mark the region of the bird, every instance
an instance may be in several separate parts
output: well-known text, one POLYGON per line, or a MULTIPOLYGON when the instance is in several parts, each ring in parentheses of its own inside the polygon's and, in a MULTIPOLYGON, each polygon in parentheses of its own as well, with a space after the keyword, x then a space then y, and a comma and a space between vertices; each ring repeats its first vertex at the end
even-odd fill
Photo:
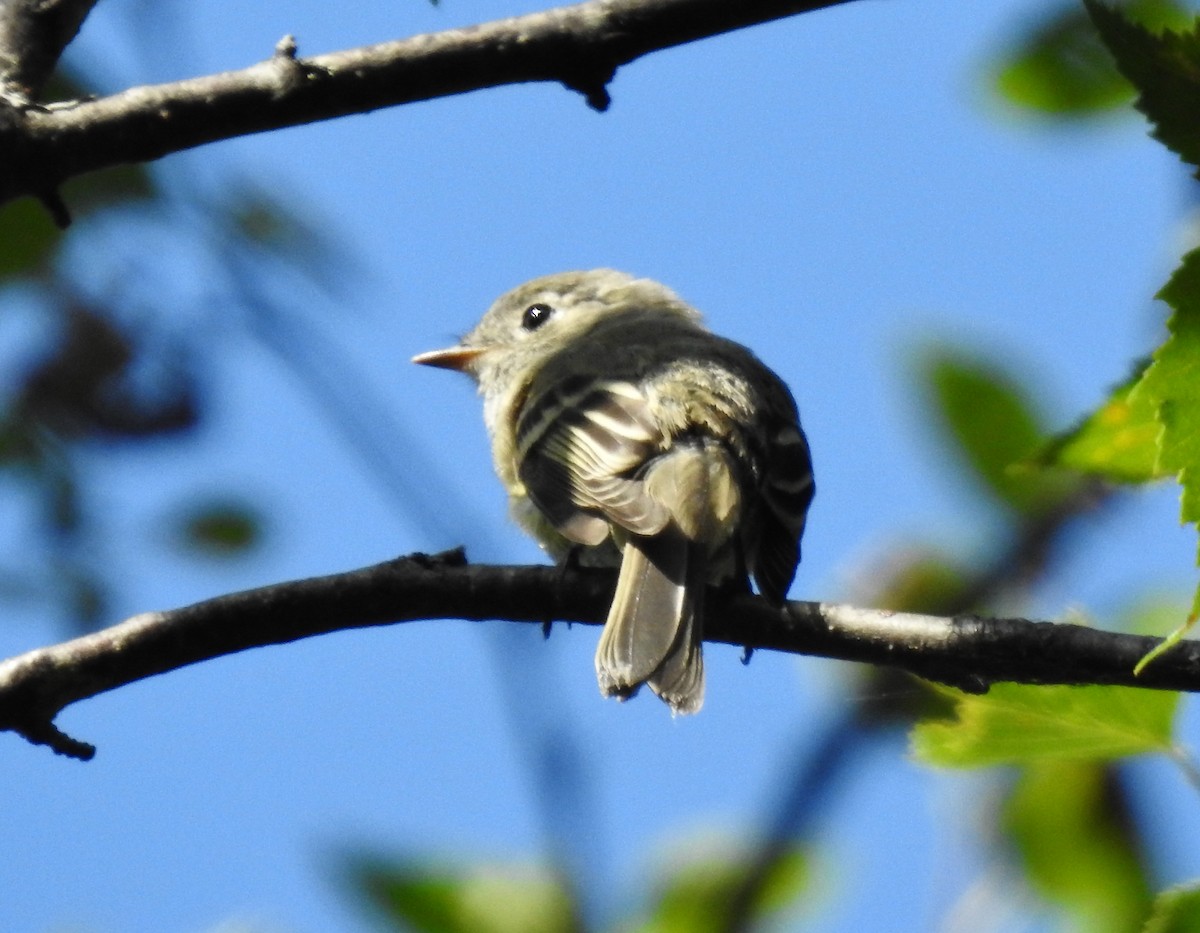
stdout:
POLYGON ((574 557, 582 564, 619 564, 618 581, 594 660, 601 694, 627 699, 645 684, 677 714, 696 713, 703 705, 705 682, 702 648, 705 588, 711 584, 749 589, 750 578, 770 604, 783 605, 800 559, 800 544, 815 489, 810 451, 793 396, 783 381, 748 349, 707 329, 700 313, 659 282, 610 269, 558 273, 536 278, 501 295, 458 344, 414 356, 412 362, 465 373, 478 384, 496 472, 508 493, 512 517, 558 562, 574 557))

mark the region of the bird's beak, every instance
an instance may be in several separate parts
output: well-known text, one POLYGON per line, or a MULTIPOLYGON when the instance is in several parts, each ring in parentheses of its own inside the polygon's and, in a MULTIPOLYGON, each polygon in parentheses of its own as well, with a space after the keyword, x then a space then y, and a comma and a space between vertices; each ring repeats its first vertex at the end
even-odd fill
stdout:
POLYGON ((484 348, 458 345, 442 349, 425 352, 417 355, 412 358, 413 363, 462 372, 470 372, 473 362, 485 352, 484 348))

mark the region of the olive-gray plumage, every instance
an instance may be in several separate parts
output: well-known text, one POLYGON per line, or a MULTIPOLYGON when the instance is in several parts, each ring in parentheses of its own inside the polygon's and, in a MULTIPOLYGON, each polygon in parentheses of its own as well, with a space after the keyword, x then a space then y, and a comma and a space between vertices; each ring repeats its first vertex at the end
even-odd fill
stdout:
POLYGON ((508 491, 514 515, 557 559, 580 547, 584 561, 620 561, 619 581, 596 655, 597 678, 605 695, 630 696, 645 682, 678 713, 696 712, 703 702, 702 623, 704 586, 752 576, 765 598, 781 603, 796 571, 807 509, 814 491, 809 453, 794 402, 785 385, 746 348, 708 332, 698 313, 661 284, 610 270, 562 273, 533 280, 502 296, 458 346, 417 356, 414 361, 468 372, 479 384, 497 472, 508 491))

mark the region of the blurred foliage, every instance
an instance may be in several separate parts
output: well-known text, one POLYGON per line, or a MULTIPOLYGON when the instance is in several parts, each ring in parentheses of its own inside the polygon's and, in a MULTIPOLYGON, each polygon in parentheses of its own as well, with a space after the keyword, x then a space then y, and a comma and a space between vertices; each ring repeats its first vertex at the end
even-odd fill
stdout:
MULTIPOLYGON (((1173 737, 1177 695, 1103 687, 1040 687, 1000 684, 981 697, 941 688, 936 692, 954 702, 954 718, 927 716, 912 729, 912 749, 919 759, 942 767, 975 768, 1004 764, 1017 770, 999 821, 1030 887, 1073 919, 1074 929, 1091 932, 1200 930, 1200 894, 1195 886, 1173 889, 1155 897, 1144 854, 1147 840, 1128 808, 1119 758, 1139 754, 1167 754, 1193 780, 1196 766, 1184 759, 1173 737)), ((1183 520, 1200 521, 1200 256, 1191 254, 1160 295, 1172 310, 1168 341, 1095 411, 1069 432, 1019 454, 1043 430, 1013 382, 980 367, 937 359, 926 368, 947 434, 991 497, 1017 514, 1046 499, 1036 487, 1012 491, 1008 485, 1038 471, 1057 484, 1064 469, 1115 483, 1139 484, 1174 475, 1183 486, 1183 520), (986 436, 989 425, 1009 438, 1002 443, 986 436)), ((1132 3, 1115 10, 1092 0, 1085 0, 1086 10, 1065 3, 1051 9, 1016 42, 997 73, 997 86, 1010 101, 1062 119, 1107 111, 1131 98, 1130 81, 1159 139, 1192 165, 1200 165, 1196 114, 1200 112, 1200 28, 1189 24, 1175 3, 1132 3)), ((926 557, 889 580, 886 588, 901 605, 953 601, 955 586, 970 592, 972 575, 955 562, 926 557)), ((1125 619, 1128 628, 1162 630, 1162 609, 1125 619)), ((1199 588, 1190 621, 1200 606, 1199 588)))
POLYGON ((1143 933, 1194 933, 1200 929, 1200 885, 1192 884, 1169 889, 1163 893, 1155 900, 1150 918, 1145 925, 1143 933))
MULTIPOLYGON (((1054 687, 996 684, 982 697, 939 686, 916 694, 898 689, 896 674, 870 669, 862 709, 871 722, 879 723, 915 718, 909 743, 916 758, 934 766, 960 768, 1015 767, 1017 772, 997 816, 999 839, 1032 891, 1086 933, 1139 930, 1149 914, 1154 885, 1143 864, 1144 837, 1128 811, 1121 772, 1114 762, 1128 755, 1165 754, 1178 759, 1173 731, 1179 695, 1108 687, 1054 687), (942 706, 920 697, 937 697, 942 706)), ((937 346, 921 354, 917 370, 932 420, 941 426, 944 441, 1007 523, 1009 546, 964 560, 963 552, 915 546, 871 577, 875 604, 903 610, 946 614, 989 610, 991 602, 1037 580, 1053 563, 1055 540, 1093 505, 1071 473, 1091 473, 1107 480, 1149 481, 1156 475, 1150 468, 1135 476, 1135 463, 1153 465, 1158 427, 1145 428, 1147 405, 1128 398, 1131 382, 1113 394, 1108 406, 1069 434, 1050 442, 1042 409, 1027 387, 1030 382, 1008 364, 978 353, 937 346)), ((1121 628, 1159 632, 1180 614, 1176 604, 1138 607, 1121 620, 1121 628)))
POLYGON ((19 276, 27 276, 44 270, 59 246, 63 233, 52 221, 49 214, 40 203, 31 198, 24 198, 0 207, 0 282, 19 276))
POLYGON ((177 540, 185 550, 217 558, 239 557, 261 545, 266 518, 256 508, 245 502, 224 498, 219 500, 190 502, 177 522, 177 540))
MULTIPOLYGON (((389 861, 376 858, 351 859, 345 876, 351 890, 362 893, 395 929, 420 933, 571 933, 582 929, 579 908, 568 884, 552 870, 506 866, 437 867, 431 860, 389 861)), ((718 933, 730 929, 757 929, 795 904, 806 887, 808 862, 799 848, 791 847, 772 863, 757 900, 742 906, 737 899, 749 872, 756 871, 755 851, 719 842, 690 846, 687 854, 676 852, 665 861, 661 876, 650 896, 646 914, 621 918, 610 929, 624 933, 718 933), (746 917, 730 916, 737 909, 746 909, 746 917)))
MULTIPOLYGON (((0 600, 38 598, 83 629, 112 621, 108 609, 113 582, 99 555, 108 517, 94 504, 97 456, 106 448, 147 448, 164 443, 194 443, 206 410, 202 375, 220 348, 188 331, 188 309, 176 307, 169 284, 159 289, 161 304, 145 307, 145 283, 160 275, 154 256, 143 256, 136 275, 123 275, 100 294, 76 282, 70 244, 99 230, 117 237, 126 225, 164 226, 164 253, 198 247, 225 274, 210 281, 212 299, 230 312, 271 318, 273 327, 283 330, 284 305, 257 284, 269 272, 335 291, 353 262, 338 252, 332 241, 293 211, 252 185, 228 186, 217 198, 175 190, 169 199, 145 166, 127 166, 71 180, 63 192, 76 223, 64 232, 53 225, 45 208, 32 198, 17 201, 0 211, 0 299, 37 310, 43 325, 8 375, 7 391, 0 397, 0 488, 30 503, 47 556, 40 571, 18 570, 23 555, 14 552, 12 568, 0 565, 0 600)), ((229 492, 180 502, 175 539, 190 556, 234 558, 249 554, 262 540, 264 516, 229 492)), ((306 352, 297 339, 295 354, 306 352)))
POLYGON ((743 908, 747 914, 736 929, 756 928, 796 903, 805 890, 808 877, 806 856, 796 845, 789 846, 766 867, 767 875, 757 887, 758 897, 750 905, 740 905, 739 897, 748 875, 757 870, 754 852, 726 845, 693 847, 690 856, 669 859, 670 867, 658 885, 653 897, 649 915, 645 920, 621 925, 621 929, 647 933, 720 933, 731 928, 731 912, 743 908))
POLYGON ((126 208, 157 200, 162 196, 152 177, 143 165, 120 165, 103 171, 67 180, 63 187, 63 196, 75 216, 85 216, 99 210, 112 207, 126 208))
POLYGON ((462 870, 435 867, 426 859, 409 862, 388 863, 377 860, 364 860, 350 867, 349 882, 365 896, 394 928, 417 933, 570 933, 578 928, 573 901, 561 879, 549 872, 503 865, 462 870))
POLYGON ((293 279, 302 280, 330 294, 339 295, 362 276, 362 270, 355 256, 322 226, 253 181, 242 181, 231 186, 228 196, 211 216, 210 246, 226 264, 232 265, 235 258, 245 259, 260 267, 273 266, 293 279))
MULTIPOLYGON (((1011 39, 992 67, 994 89, 1007 101, 1027 110, 1062 119, 1088 118, 1121 110, 1133 99, 1134 89, 1116 68, 1083 7, 1073 0, 1048 3, 1036 20, 1011 39)), ((1134 0, 1120 7, 1126 15, 1152 29, 1183 26, 1191 20, 1182 4, 1171 0, 1134 0)))
MULTIPOLYGON (((875 605, 943 614, 980 610, 1029 591, 1051 565, 1054 541, 1093 504, 1076 472, 1131 484, 1175 474, 1184 483, 1184 520, 1200 520, 1200 442, 1197 367, 1199 260, 1190 256, 1162 295, 1173 310, 1170 339, 1145 372, 1119 388, 1072 432, 1052 441, 1038 402, 1008 362, 941 346, 925 353, 919 369, 929 416, 1003 523, 992 551, 968 556, 951 542, 905 546, 870 581, 875 605)), ((1117 757, 1173 751, 1177 695, 1103 687, 1080 688, 997 685, 985 697, 923 687, 889 669, 870 669, 844 735, 855 743, 918 719, 911 745, 919 760, 950 768, 1014 767, 1014 778, 996 822, 1032 888, 1070 913, 1086 931, 1133 930, 1147 917, 1146 933, 1200 930, 1200 888, 1173 888, 1154 900, 1142 853, 1147 841, 1129 813, 1117 757)), ((196 364, 169 341, 147 340, 119 289, 102 300, 78 290, 62 257, 74 231, 59 231, 36 201, 12 203, 0 215, 0 288, 33 290, 54 325, 0 407, 0 480, 26 492, 38 505, 52 581, 44 589, 87 625, 104 620, 109 580, 89 556, 99 535, 88 454, 102 447, 191 442, 208 413, 196 364)), ((1011 103, 1062 119, 1111 112, 1137 94, 1160 139, 1194 165, 1199 155, 1200 36, 1171 1, 1135 0, 1116 13, 1098 4, 1048 3, 1038 21, 1011 42, 994 76, 997 88, 1011 103), (1164 25, 1181 31, 1155 36, 1164 25)), ((252 333, 299 354, 295 309, 263 289, 264 269, 332 292, 353 280, 351 257, 339 252, 322 227, 254 184, 228 184, 221 197, 192 197, 182 215, 145 168, 128 167, 71 181, 63 194, 77 218, 133 210, 154 211, 199 242, 222 278, 213 288, 252 333)), ((488 866, 448 868, 430 857, 404 861, 360 860, 350 869, 351 889, 371 902, 392 927, 426 933, 554 933, 581 929, 580 910, 570 884, 554 871, 488 866)), ((618 922, 621 931, 703 933, 731 928, 729 913, 753 873, 765 873, 740 929, 766 927, 805 893, 808 873, 802 840, 786 836, 800 821, 782 811, 774 820, 785 844, 759 851, 708 851, 669 861, 641 913, 618 922)), ((233 494, 191 496, 175 513, 177 538, 192 554, 241 556, 262 542, 265 516, 233 494)), ((0 569, 0 597, 22 591, 19 576, 0 569)), ((820 779, 836 785, 840 772, 831 767, 820 779)), ((53 97, 79 96, 68 87, 53 97)))
MULTIPOLYGON (((923 420, 938 426, 945 449, 999 514, 1001 527, 991 538, 992 550, 974 554, 948 544, 912 543, 890 549, 886 559, 869 567, 863 575, 864 584, 852 596, 852 601, 898 611, 944 615, 988 611, 1029 589, 1052 568, 1058 542, 1078 520, 1095 511, 1107 494, 1065 471, 1049 472, 1031 466, 1030 455, 1049 444, 1043 405, 1026 386, 1029 381, 1007 358, 937 343, 917 350, 912 368, 917 397, 924 402, 923 420)), ((957 692, 917 686, 915 678, 890 668, 860 668, 862 682, 856 704, 857 721, 870 735, 875 729, 910 725, 916 720, 952 716, 957 692)))
POLYGON ((66 300, 57 310, 63 315, 62 328, 42 359, 29 368, 12 410, 17 422, 36 425, 65 443, 86 438, 117 442, 184 432, 195 426, 199 416, 197 388, 189 372, 173 365, 162 370, 153 386, 142 385, 134 368, 149 351, 116 321, 111 309, 66 300))
POLYGON ((1042 760, 1023 768, 1003 808, 1000 824, 1015 848, 1029 883, 1040 894, 1078 919, 1078 929, 1094 933, 1126 933, 1140 929, 1151 909, 1153 890, 1120 775, 1103 761, 1071 760, 1042 760))
MULTIPOLYGON (((177 367, 156 367, 160 376, 153 385, 143 378, 144 364, 157 351, 133 336, 119 313, 119 299, 104 303, 83 297, 75 287, 61 257, 73 232, 57 229, 42 204, 28 197, 0 209, 0 300, 36 303, 46 324, 42 343, 8 379, 8 392, 0 401, 0 482, 33 504, 48 551, 43 573, 28 574, 14 568, 2 571, 7 578, 24 580, 18 599, 26 601, 34 594, 85 629, 106 621, 109 584, 88 543, 98 512, 89 505, 91 474, 80 463, 82 453, 91 445, 141 443, 158 436, 185 433, 199 417, 195 383, 189 373, 177 367)), ((158 194, 145 167, 126 167, 75 180, 68 186, 74 215, 78 221, 155 199, 158 194)))
POLYGON ((1020 382, 993 362, 984 361, 980 356, 947 347, 927 349, 921 361, 921 377, 933 394, 933 412, 952 442, 952 448, 966 460, 971 472, 1002 507, 1027 516, 1056 506, 1079 486, 1077 476, 1025 470, 1020 467, 1047 440, 1048 430, 1020 382))
MULTIPOLYGON (((1164 754, 1188 771, 1195 769, 1178 748, 1174 734, 1180 694, 1115 687, 1033 686, 1001 683, 980 697, 938 687, 954 703, 954 718, 925 719, 911 732, 911 747, 916 758, 938 767, 975 768, 1008 765, 1017 769, 999 813, 998 828, 1018 860, 1023 878, 1036 893, 1074 919, 1074 928, 1089 933, 1122 933, 1140 930, 1151 912, 1154 884, 1145 863, 1146 839, 1131 811, 1119 759, 1131 755, 1164 754)), ((1170 609, 1163 604, 1147 602, 1131 609, 1122 627, 1140 631, 1159 628, 1170 609)))
POLYGON ((963 598, 974 582, 970 566, 935 546, 908 545, 906 549, 895 548, 888 554, 886 562, 871 566, 864 576, 869 583, 858 601, 896 611, 941 615, 953 613, 963 607, 963 598))

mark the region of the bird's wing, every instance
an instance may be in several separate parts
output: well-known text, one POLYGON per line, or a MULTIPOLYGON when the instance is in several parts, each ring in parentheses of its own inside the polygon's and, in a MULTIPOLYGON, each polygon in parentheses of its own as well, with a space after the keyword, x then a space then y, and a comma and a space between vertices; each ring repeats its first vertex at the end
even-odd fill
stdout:
POLYGON ((567 381, 543 394, 528 406, 518 422, 517 437, 518 474, 536 505, 565 537, 583 544, 600 544, 613 523, 634 534, 651 535, 660 532, 671 518, 666 508, 647 493, 644 483, 634 477, 639 468, 664 448, 664 438, 642 391, 632 381, 579 379, 567 381))

